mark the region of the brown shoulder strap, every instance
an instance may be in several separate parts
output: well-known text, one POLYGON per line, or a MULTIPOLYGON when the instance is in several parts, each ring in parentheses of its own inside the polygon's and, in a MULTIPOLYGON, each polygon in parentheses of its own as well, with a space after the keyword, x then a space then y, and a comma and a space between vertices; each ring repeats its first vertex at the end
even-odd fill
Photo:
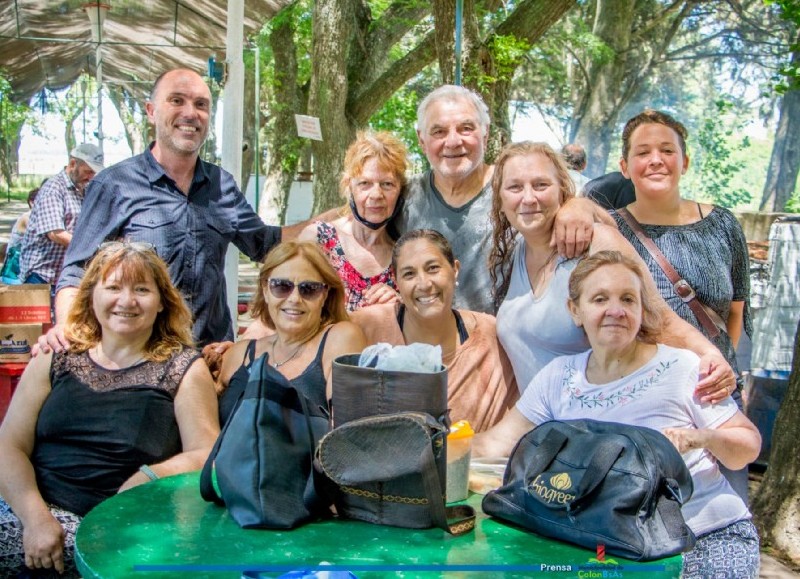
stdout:
POLYGON ((699 322, 711 338, 716 338, 721 333, 698 299, 694 290, 687 281, 683 279, 656 245, 646 234, 639 223, 626 208, 621 208, 616 211, 626 222, 654 259, 673 285, 674 291, 690 308, 699 322))

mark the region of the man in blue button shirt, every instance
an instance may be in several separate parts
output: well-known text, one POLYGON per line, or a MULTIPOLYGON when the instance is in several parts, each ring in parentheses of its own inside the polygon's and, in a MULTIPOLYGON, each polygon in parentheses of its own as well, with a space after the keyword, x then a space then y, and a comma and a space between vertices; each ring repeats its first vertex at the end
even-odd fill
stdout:
POLYGON ((231 175, 217 166, 199 159, 199 151, 207 136, 211 105, 210 91, 200 75, 190 70, 176 69, 165 73, 156 80, 146 110, 150 122, 155 126, 156 140, 145 152, 106 169, 87 189, 82 215, 77 224, 57 286, 56 311, 57 325, 48 337, 48 344, 67 346, 61 328, 88 261, 105 240, 143 241, 152 245, 167 264, 173 282, 183 294, 195 318, 193 335, 199 345, 233 339, 232 319, 226 302, 224 262, 228 244, 232 243, 251 259, 260 261, 271 247, 281 241, 281 228, 265 225, 244 198, 231 175))

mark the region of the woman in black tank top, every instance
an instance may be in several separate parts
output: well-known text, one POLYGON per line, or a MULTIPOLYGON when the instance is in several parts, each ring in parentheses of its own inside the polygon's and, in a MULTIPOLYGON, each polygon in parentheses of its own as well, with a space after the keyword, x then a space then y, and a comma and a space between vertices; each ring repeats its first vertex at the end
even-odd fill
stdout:
POLYGON ((267 256, 260 270, 258 291, 251 306, 252 316, 268 327, 273 333, 257 340, 247 340, 238 343, 225 353, 218 381, 220 396, 220 422, 224 423, 232 412, 247 383, 251 364, 258 357, 266 355, 268 362, 299 388, 313 404, 328 409, 331 367, 333 360, 341 354, 361 352, 365 345, 365 339, 360 329, 349 321, 344 304, 344 288, 340 279, 316 245, 309 242, 284 242, 275 247, 267 256))

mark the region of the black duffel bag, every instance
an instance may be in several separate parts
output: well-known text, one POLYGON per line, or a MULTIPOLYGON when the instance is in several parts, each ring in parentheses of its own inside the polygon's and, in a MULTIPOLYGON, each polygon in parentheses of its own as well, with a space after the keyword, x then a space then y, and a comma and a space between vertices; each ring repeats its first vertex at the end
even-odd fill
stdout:
POLYGON ((324 409, 316 408, 279 372, 267 363, 268 357, 265 353, 253 363, 245 390, 222 430, 201 473, 201 494, 205 500, 227 507, 233 519, 244 528, 289 529, 322 516, 331 515, 330 502, 313 466, 314 453, 318 442, 329 429, 329 419, 324 409), (215 470, 219 495, 211 482, 215 470))
POLYGON ((511 454, 501 487, 485 495, 482 506, 486 514, 506 520, 543 535, 595 550, 598 545, 604 545, 607 553, 633 560, 647 561, 675 555, 692 549, 696 538, 682 517, 681 506, 692 496, 693 484, 689 471, 677 450, 663 434, 649 428, 586 419, 580 420, 546 422, 523 436, 511 454))

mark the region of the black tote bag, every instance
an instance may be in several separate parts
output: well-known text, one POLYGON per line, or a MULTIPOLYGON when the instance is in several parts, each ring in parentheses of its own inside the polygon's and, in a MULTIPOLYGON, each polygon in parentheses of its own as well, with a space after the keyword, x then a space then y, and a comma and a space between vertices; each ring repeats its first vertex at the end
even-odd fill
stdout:
POLYGON ((474 528, 474 512, 467 506, 445 508, 446 480, 446 442, 450 424, 447 408, 447 373, 444 367, 437 373, 426 373, 385 370, 358 366, 359 355, 344 355, 334 360, 332 372, 333 421, 335 428, 326 438, 319 460, 320 465, 337 485, 335 500, 337 511, 340 515, 377 524, 415 528, 440 527, 455 535, 474 528))
POLYGON ((546 422, 523 436, 511 454, 501 487, 483 497, 482 508, 486 514, 515 523, 539 534, 579 545, 594 550, 599 543, 605 545, 607 553, 633 560, 645 561, 672 556, 691 549, 695 543, 695 536, 683 519, 680 507, 692 496, 693 484, 689 471, 677 450, 663 434, 648 428, 589 419, 546 422))
POLYGON ((316 408, 279 372, 267 363, 268 357, 265 353, 253 363, 245 391, 220 434, 201 473, 201 494, 205 500, 226 506, 234 520, 244 528, 288 529, 330 513, 329 502, 318 489, 313 463, 316 444, 329 429, 329 420, 325 409, 316 408), (216 472, 219 495, 212 483, 212 471, 216 472))

